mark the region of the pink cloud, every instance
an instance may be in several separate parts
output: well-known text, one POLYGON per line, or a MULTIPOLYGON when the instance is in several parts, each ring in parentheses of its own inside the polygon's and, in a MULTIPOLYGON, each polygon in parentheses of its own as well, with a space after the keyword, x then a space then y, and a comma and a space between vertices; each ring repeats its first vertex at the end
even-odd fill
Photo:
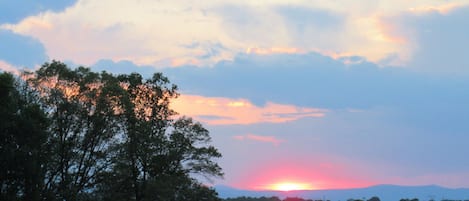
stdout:
POLYGON ((18 75, 20 74, 20 72, 17 67, 14 66, 4 61, 0 60, 0 70, 12 73, 18 75))
POLYGON ((277 146, 281 143, 285 141, 280 139, 279 139, 274 136, 266 136, 251 134, 247 134, 245 135, 241 135, 233 136, 233 139, 242 141, 243 140, 248 140, 262 142, 271 143, 277 146))
POLYGON ((199 121, 214 125, 241 124, 268 123, 280 123, 297 120, 301 118, 310 117, 323 117, 328 110, 323 109, 304 107, 298 107, 293 105, 279 104, 271 102, 267 102, 264 106, 258 106, 245 99, 234 99, 219 97, 207 97, 195 95, 184 95, 184 94, 172 102, 172 108, 181 114, 195 118, 199 121))

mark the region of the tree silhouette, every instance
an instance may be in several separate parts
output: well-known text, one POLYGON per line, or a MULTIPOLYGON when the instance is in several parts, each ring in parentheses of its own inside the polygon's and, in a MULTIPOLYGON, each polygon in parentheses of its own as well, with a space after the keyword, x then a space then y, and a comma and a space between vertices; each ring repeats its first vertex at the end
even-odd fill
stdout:
POLYGON ((380 198, 376 196, 374 196, 369 199, 366 201, 380 201, 380 198))
POLYGON ((6 73, 1 73, 0 76, 0 171, 0 200, 16 200, 20 195, 26 200, 40 200, 43 187, 43 182, 45 175, 45 170, 43 166, 47 161, 47 134, 48 120, 44 112, 36 101, 38 99, 25 83, 15 79, 13 75, 6 73))
POLYGON ((45 64, 37 71, 27 74, 27 81, 21 81, 22 85, 16 84, 14 76, 10 74, 0 74, 0 106, 1 164, 0 193, 2 200, 40 200, 170 200, 219 200, 215 191, 203 185, 193 177, 194 173, 209 178, 223 176, 222 170, 212 159, 222 157, 217 149, 210 145, 211 138, 208 131, 199 123, 187 117, 175 118, 176 112, 170 109, 169 104, 178 95, 176 86, 160 73, 155 73, 149 80, 136 73, 116 76, 105 72, 95 73, 88 68, 80 67, 71 70, 63 63, 55 61, 45 64))

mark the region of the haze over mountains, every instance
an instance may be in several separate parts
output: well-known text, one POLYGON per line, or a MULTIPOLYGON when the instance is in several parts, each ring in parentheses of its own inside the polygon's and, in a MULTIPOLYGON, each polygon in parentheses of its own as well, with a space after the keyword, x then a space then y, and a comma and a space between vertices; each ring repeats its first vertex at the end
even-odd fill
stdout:
POLYGON ((229 198, 243 196, 256 197, 267 196, 265 197, 276 196, 281 198, 288 197, 301 197, 307 199, 318 199, 336 201, 345 201, 351 198, 358 199, 368 199, 374 196, 378 196, 383 201, 397 201, 403 198, 417 198, 422 201, 427 200, 436 200, 434 201, 443 200, 469 200, 469 188, 447 188, 435 185, 417 186, 380 185, 372 186, 371 187, 350 189, 324 190, 312 190, 290 191, 285 192, 283 191, 260 191, 242 190, 224 186, 217 186, 215 187, 221 198, 229 198))

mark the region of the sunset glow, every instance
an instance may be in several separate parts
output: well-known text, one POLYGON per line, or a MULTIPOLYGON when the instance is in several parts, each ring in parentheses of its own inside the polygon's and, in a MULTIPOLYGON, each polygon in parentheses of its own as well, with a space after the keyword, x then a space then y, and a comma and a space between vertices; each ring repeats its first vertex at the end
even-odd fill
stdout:
POLYGON ((269 186, 268 189, 280 191, 285 191, 302 190, 310 190, 314 189, 311 185, 306 183, 288 182, 279 182, 281 183, 276 183, 269 186))

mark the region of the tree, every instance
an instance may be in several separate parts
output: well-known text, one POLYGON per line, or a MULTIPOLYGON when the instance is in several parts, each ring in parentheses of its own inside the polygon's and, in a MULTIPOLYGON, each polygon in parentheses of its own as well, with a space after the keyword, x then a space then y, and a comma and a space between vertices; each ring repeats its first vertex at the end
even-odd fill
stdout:
POLYGON ((284 201, 313 201, 309 199, 308 200, 302 199, 304 198, 294 197, 288 197, 283 200, 284 201))
POLYGON ((16 80, 12 74, 6 73, 0 73, 0 165, 1 169, 0 176, 0 200, 40 200, 42 196, 43 182, 45 175, 45 170, 43 164, 48 160, 47 147, 46 147, 48 120, 40 105, 37 101, 37 98, 29 86, 20 80, 16 80))
POLYGON ((380 198, 376 196, 373 196, 373 197, 367 200, 368 201, 380 201, 380 198))
POLYGON ((403 198, 399 201, 419 201, 419 199, 417 198, 410 199, 406 198, 403 198))
POLYGON ((0 195, 2 200, 40 200, 170 200, 219 200, 216 191, 203 185, 193 177, 197 174, 209 178, 223 176, 222 169, 212 160, 221 156, 217 149, 210 145, 211 138, 208 131, 201 124, 186 117, 176 118, 177 113, 169 108, 171 100, 178 97, 177 87, 160 73, 156 73, 149 79, 145 79, 140 75, 135 73, 115 76, 106 72, 96 73, 87 68, 81 67, 70 69, 63 63, 55 61, 45 64, 35 72, 25 74, 26 81, 16 81, 12 74, 0 74, 0 168, 0 195))
POLYGON ((63 63, 54 61, 45 64, 31 76, 28 81, 39 93, 47 115, 51 123, 48 129, 50 134, 47 139, 49 146, 50 160, 44 164, 46 168, 44 191, 60 200, 94 199, 107 200, 216 200, 217 196, 214 190, 204 186, 192 177, 196 173, 208 178, 223 176, 221 169, 212 159, 222 157, 217 149, 209 145, 211 139, 207 130, 199 123, 185 117, 175 119, 176 112, 170 109, 170 102, 178 96, 177 87, 160 73, 155 73, 149 80, 136 73, 115 76, 106 72, 98 73, 91 72, 88 68, 81 67, 71 70, 63 63))
POLYGON ((257 198, 253 197, 249 197, 241 196, 242 197, 230 198, 224 199, 224 201, 282 201, 281 199, 275 196, 271 197, 261 197, 257 198))
POLYGON ((45 64, 38 70, 33 75, 28 81, 38 92, 41 96, 41 101, 44 105, 51 123, 48 129, 50 133, 48 137, 50 160, 44 164, 47 170, 45 180, 45 189, 50 199, 67 200, 76 200, 79 194, 95 189, 97 175, 110 167, 110 147, 115 137, 119 127, 115 111, 119 94, 117 83, 106 79, 107 73, 100 74, 94 73, 88 69, 81 67, 71 71, 64 63, 53 61, 55 62, 45 64))
POLYGON ((112 200, 118 199, 125 200, 147 200, 151 199, 162 200, 189 200, 188 197, 181 198, 196 189, 214 193, 215 192, 190 179, 191 174, 200 174, 208 176, 222 176, 221 168, 211 160, 222 156, 213 146, 207 146, 210 141, 210 137, 207 130, 199 123, 194 123, 192 119, 183 117, 178 120, 172 118, 177 113, 169 108, 170 100, 177 97, 176 86, 170 84, 168 79, 161 74, 157 73, 150 79, 145 80, 138 74, 123 75, 116 77, 127 93, 121 99, 122 105, 121 124, 123 141, 116 146, 117 153, 113 159, 115 165, 111 174, 107 174, 104 178, 112 183, 111 188, 103 189, 106 195, 110 195, 110 192, 120 192, 119 198, 112 198, 112 200))

